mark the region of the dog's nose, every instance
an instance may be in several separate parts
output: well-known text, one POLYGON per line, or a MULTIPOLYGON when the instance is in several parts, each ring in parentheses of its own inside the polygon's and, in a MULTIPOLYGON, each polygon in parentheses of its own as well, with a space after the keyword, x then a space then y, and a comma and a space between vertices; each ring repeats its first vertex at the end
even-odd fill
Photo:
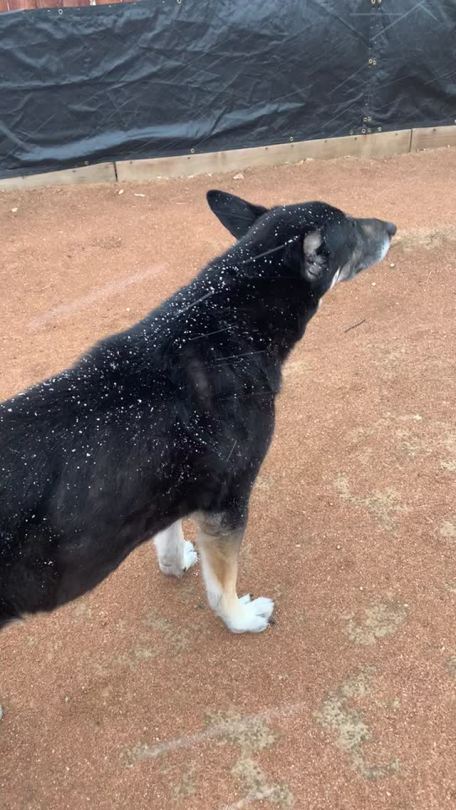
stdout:
POLYGON ((386 229, 389 236, 392 237, 396 234, 397 230, 397 228, 395 224, 391 222, 387 222, 386 225, 386 229))

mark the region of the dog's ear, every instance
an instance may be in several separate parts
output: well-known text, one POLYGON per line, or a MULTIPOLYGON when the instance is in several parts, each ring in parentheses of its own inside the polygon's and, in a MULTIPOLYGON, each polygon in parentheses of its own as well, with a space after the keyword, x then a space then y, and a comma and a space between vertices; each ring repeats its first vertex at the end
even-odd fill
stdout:
POLYGON ((308 232, 304 238, 302 247, 303 253, 303 273, 310 281, 317 280, 323 272, 327 264, 324 251, 321 250, 323 241, 321 233, 317 228, 308 232))
POLYGON ((252 204, 234 195, 218 190, 210 190, 207 194, 207 201, 211 209, 223 225, 227 228, 230 233, 238 239, 244 236, 257 219, 267 212, 268 208, 252 204))

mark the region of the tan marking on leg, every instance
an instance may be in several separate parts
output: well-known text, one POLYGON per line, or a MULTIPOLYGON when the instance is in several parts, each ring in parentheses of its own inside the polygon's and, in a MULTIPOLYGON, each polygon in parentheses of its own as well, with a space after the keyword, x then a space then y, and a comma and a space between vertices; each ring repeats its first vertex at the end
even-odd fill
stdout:
POLYGON ((198 514, 194 516, 199 528, 197 542, 201 555, 202 568, 206 585, 208 600, 211 607, 231 631, 236 633, 249 632, 260 632, 266 628, 273 609, 273 602, 265 597, 251 601, 249 596, 238 599, 236 587, 238 567, 238 556, 243 534, 243 528, 232 530, 223 527, 223 516, 198 514))
POLYGON ((202 561, 211 607, 223 616, 231 613, 237 608, 238 598, 236 588, 238 568, 238 556, 242 537, 238 532, 220 537, 212 537, 201 532, 197 541, 201 551, 202 561))

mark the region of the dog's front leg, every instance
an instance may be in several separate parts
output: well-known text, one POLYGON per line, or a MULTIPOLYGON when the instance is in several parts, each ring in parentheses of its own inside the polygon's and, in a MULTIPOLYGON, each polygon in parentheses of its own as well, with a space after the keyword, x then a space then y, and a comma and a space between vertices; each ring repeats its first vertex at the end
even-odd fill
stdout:
POLYGON ((251 632, 261 632, 267 628, 274 606, 272 599, 262 597, 252 600, 249 595, 238 598, 236 588, 239 550, 244 532, 244 525, 239 525, 231 513, 199 513, 193 515, 199 529, 197 541, 210 606, 232 632, 236 633, 251 632))
POLYGON ((181 521, 177 521, 163 531, 157 534, 154 539, 160 570, 166 575, 179 577, 197 562, 197 554, 192 543, 184 539, 181 521))

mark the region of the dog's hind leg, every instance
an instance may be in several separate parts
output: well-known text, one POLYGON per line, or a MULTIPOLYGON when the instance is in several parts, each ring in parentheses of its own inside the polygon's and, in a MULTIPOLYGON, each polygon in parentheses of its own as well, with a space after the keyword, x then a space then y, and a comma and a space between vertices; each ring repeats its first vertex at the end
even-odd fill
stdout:
POLYGON ((197 522, 199 529, 197 542, 201 557, 202 567, 210 606, 232 632, 236 633, 251 632, 261 632, 267 628, 274 606, 272 599, 261 597, 251 601, 250 596, 238 597, 236 587, 239 551, 245 527, 231 527, 230 515, 218 514, 197 513, 192 516, 197 522))
POLYGON ((154 542, 157 553, 160 570, 167 575, 179 577, 197 562, 197 554, 192 543, 184 539, 181 521, 177 521, 166 529, 155 536, 154 542))

